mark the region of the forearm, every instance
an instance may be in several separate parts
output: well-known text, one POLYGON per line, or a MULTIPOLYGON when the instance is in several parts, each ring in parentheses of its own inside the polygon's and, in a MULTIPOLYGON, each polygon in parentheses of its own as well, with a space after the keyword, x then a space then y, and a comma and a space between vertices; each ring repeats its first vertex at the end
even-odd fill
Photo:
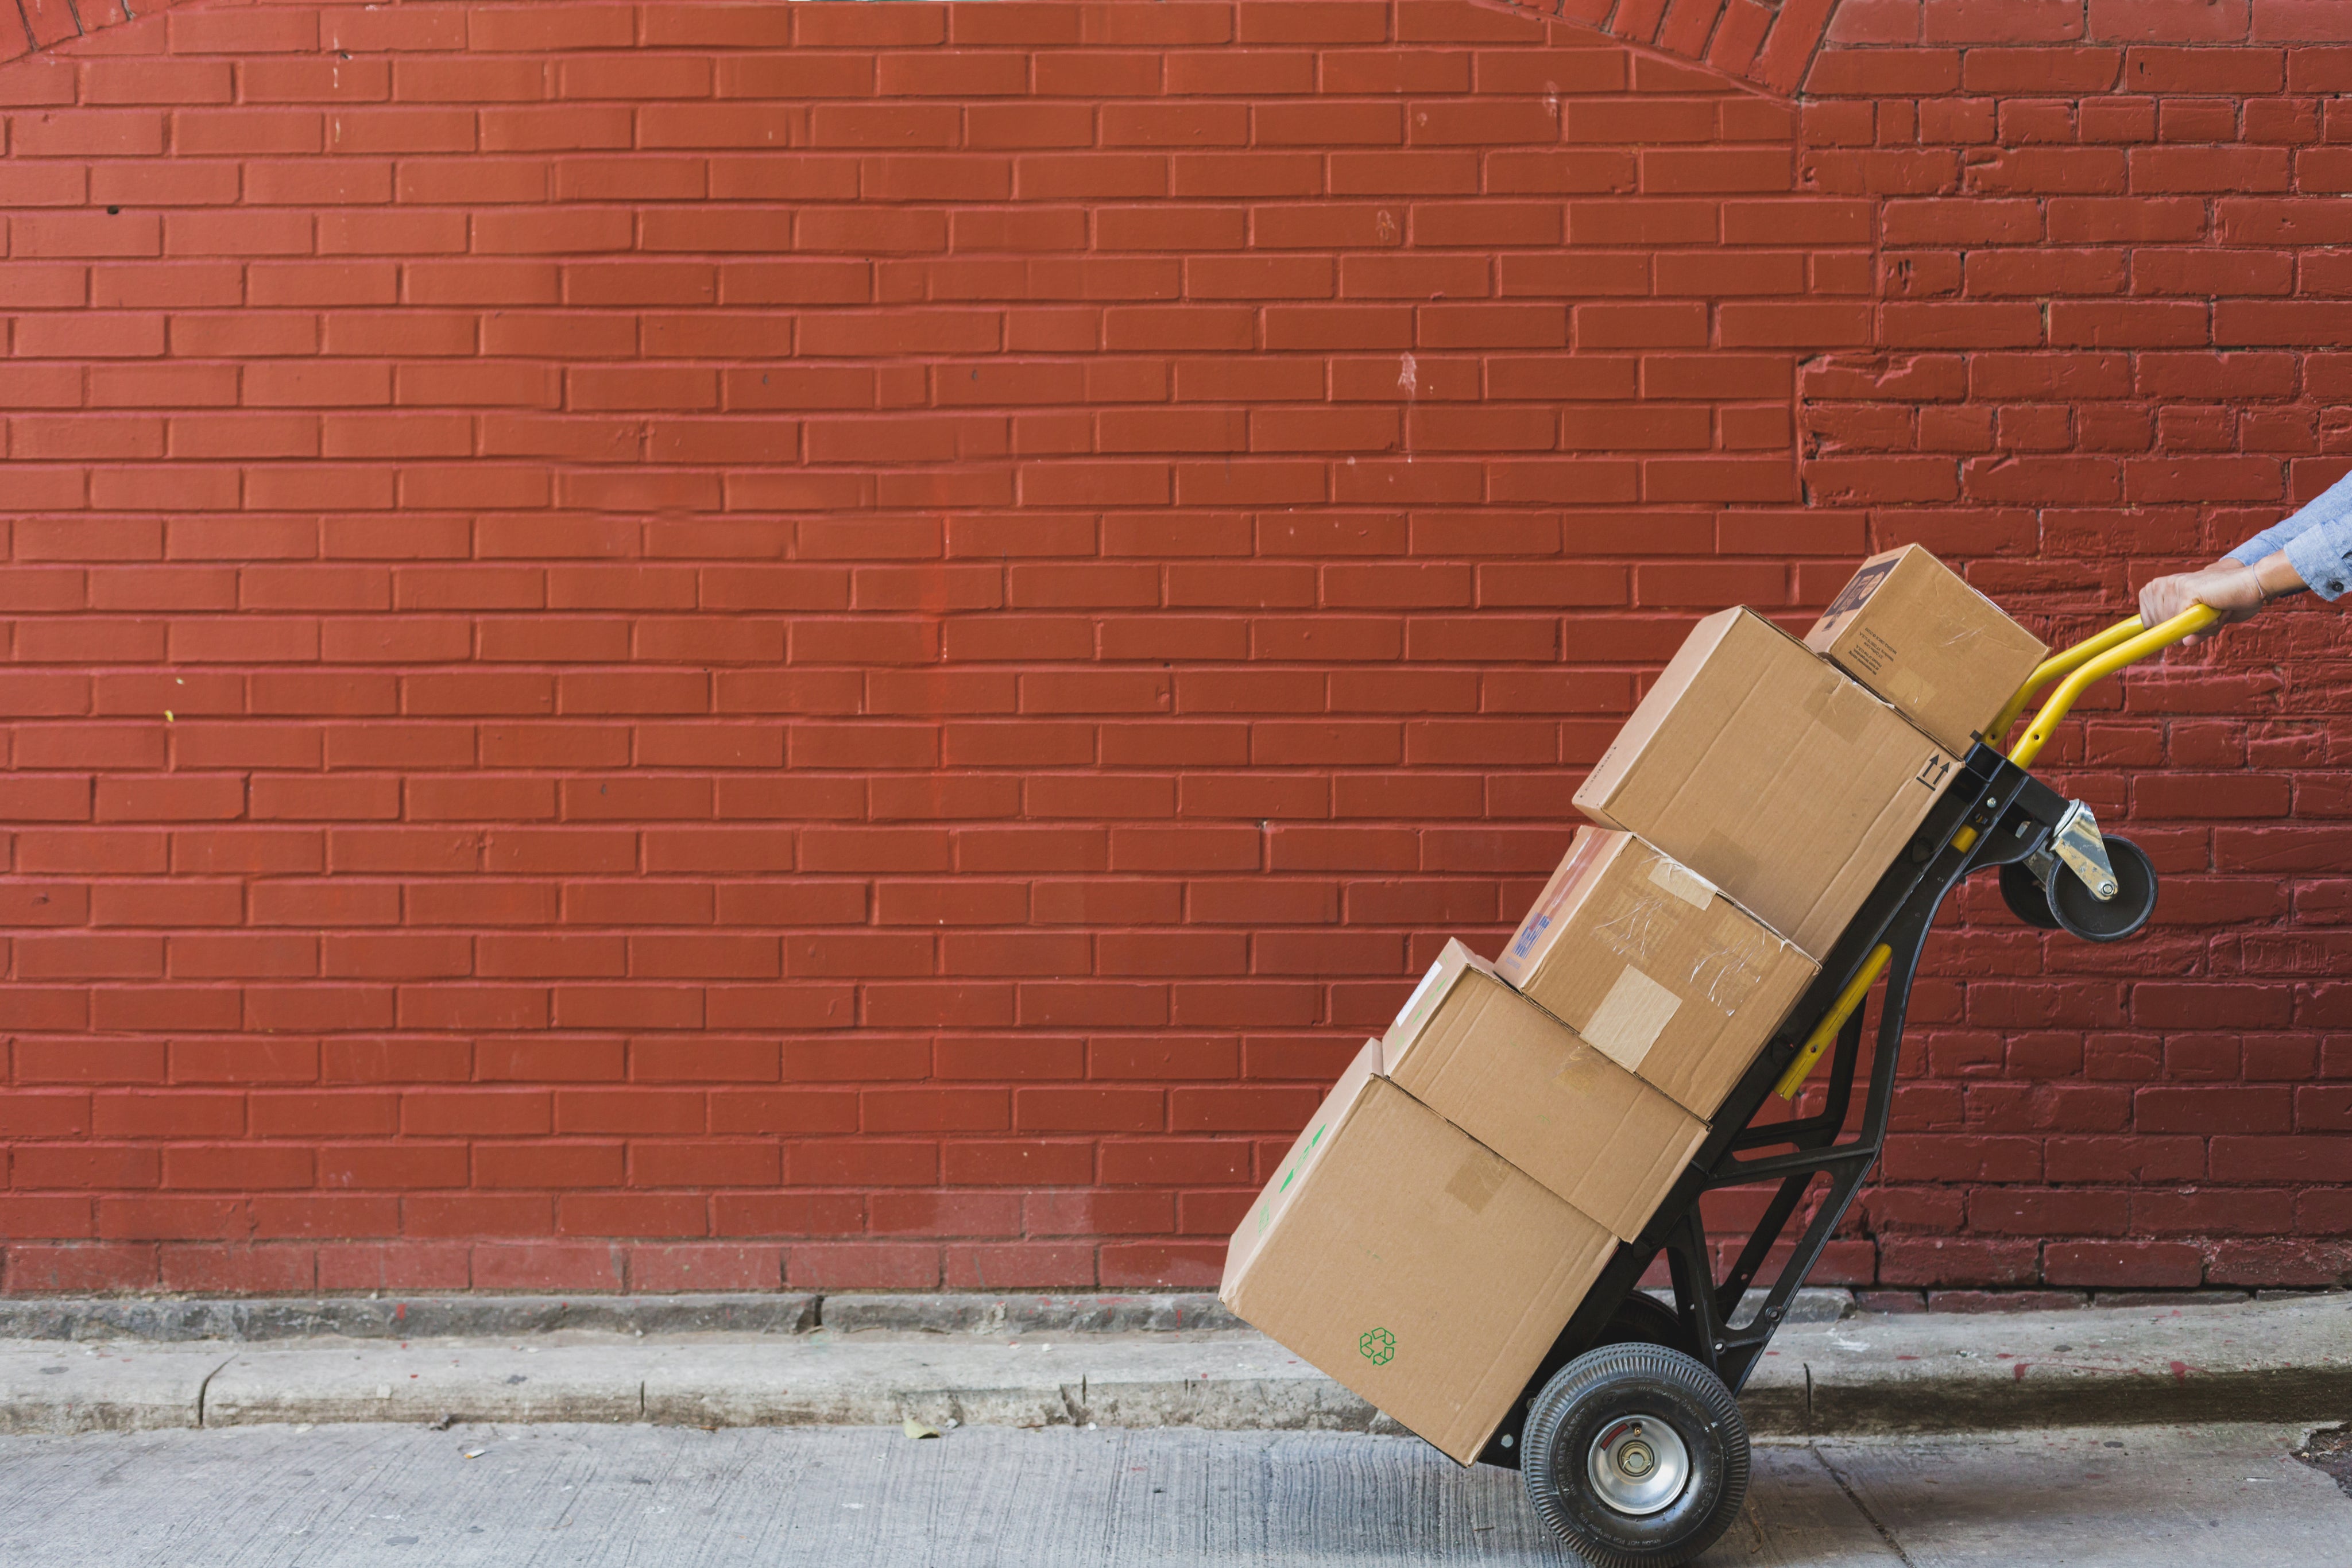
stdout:
MULTIPOLYGON (((2249 564, 2265 601, 2305 591, 2309 586, 2284 549, 2280 549, 2249 564)), ((2232 559, 2225 556, 2224 562, 2232 559)))
POLYGON ((2307 590, 2331 601, 2352 590, 2352 475, 2348 475, 2295 515, 2224 554, 2210 567, 2154 578, 2138 590, 2141 623, 2152 629, 2200 603, 2217 612, 2210 625, 2181 639, 2194 644, 2221 626, 2246 621, 2273 599, 2307 590))
MULTIPOLYGON (((2315 531, 2330 528, 2347 536, 2340 542, 2352 546, 2352 473, 2348 473, 2316 497, 2278 523, 2233 548, 2222 558, 2251 565, 2260 562, 2315 531)), ((2331 599, 2343 590, 2328 592, 2315 559, 2301 559, 2296 562, 2305 583, 2331 599)), ((2335 574, 2342 581, 2342 572, 2335 574)))
MULTIPOLYGON (((2263 588, 2263 602, 2282 600, 2292 592, 2301 592, 2311 586, 2295 569, 2295 563, 2286 559, 2286 550, 2273 550, 2251 567, 2255 582, 2263 588)), ((2237 549, 2215 561, 2216 567, 2247 567, 2237 556, 2237 549)))

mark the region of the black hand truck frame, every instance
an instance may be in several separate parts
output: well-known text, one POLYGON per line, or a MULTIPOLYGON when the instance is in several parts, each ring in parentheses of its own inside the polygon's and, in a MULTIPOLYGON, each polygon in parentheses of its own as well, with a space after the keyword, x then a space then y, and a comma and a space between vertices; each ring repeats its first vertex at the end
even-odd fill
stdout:
POLYGON ((2090 682, 2207 627, 2217 616, 2200 604, 2149 632, 2131 619, 2045 662, 1987 734, 2000 741, 2037 689, 2066 676, 2010 756, 1981 739, 1970 748, 1897 862, 1882 876, 1784 1023, 1718 1109, 1706 1139, 1636 1240, 1619 1246, 1478 1459, 1523 1470, 1537 1511, 1582 1554, 1600 1566, 1682 1563, 1706 1548, 1736 1516, 1746 1490, 1748 1443, 1735 1402, 1885 1148, 1910 994, 1926 937, 1948 895, 1973 873, 1998 868, 2005 902, 2029 924, 2104 942, 2137 931, 2153 911, 2157 880, 2145 856, 2126 840, 2101 836, 2089 813, 2025 771, 2055 726, 2090 682), (1778 1183, 1727 1273, 1717 1279, 1699 1205, 1710 1190, 1778 1183), (1790 1097, 1825 1049, 1832 1059, 1822 1105, 1810 1114, 1775 1119, 1775 1094, 1790 1097), (1858 1125, 1849 1131, 1864 1030, 1864 998, 1883 972, 1885 981, 1858 1125), (1828 1181, 1753 1312, 1739 1311, 1819 1176, 1828 1181), (1639 1283, 1662 1253, 1670 1267, 1674 1306, 1639 1292, 1639 1283))

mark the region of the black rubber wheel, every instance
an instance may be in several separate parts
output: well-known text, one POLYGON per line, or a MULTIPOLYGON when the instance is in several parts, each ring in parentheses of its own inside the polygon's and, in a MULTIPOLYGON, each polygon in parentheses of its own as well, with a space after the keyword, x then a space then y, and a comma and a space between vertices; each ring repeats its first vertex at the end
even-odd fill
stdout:
POLYGON ((2021 861, 2001 864, 1999 873, 2000 893, 2006 905, 2020 920, 2032 926, 2046 930, 2060 930, 2060 924, 2051 911, 2048 894, 2040 881, 2021 861))
POLYGON ((1749 1480, 1749 1442, 1738 1408, 1727 1386, 1701 1363, 1681 1353, 1649 1344, 1625 1343, 1597 1348, 1570 1363, 1547 1384, 1529 1407, 1523 1454, 1523 1480, 1535 1509, 1570 1548, 1596 1568, 1675 1568, 1702 1553, 1738 1517, 1749 1480))
POLYGON ((2056 924, 2070 934, 2089 941, 2104 943, 2124 939, 2140 930, 2152 915, 2157 902, 2158 878, 2146 854, 2127 840, 2108 836, 2104 842, 2118 885, 2115 898, 2103 902, 2095 898, 2076 874, 2063 866, 2053 870, 2047 891, 2047 906, 2056 924))
POLYGON ((1637 1290, 1628 1296, 1603 1330, 1596 1344, 1644 1343, 1687 1354, 1691 1343, 1675 1309, 1637 1290))

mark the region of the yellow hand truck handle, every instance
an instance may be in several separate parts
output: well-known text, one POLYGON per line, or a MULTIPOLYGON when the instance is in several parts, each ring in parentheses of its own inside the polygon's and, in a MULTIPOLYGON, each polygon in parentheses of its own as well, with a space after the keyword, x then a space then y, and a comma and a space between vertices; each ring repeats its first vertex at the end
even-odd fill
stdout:
POLYGON ((2136 615, 2044 660, 2026 679, 1983 733, 1987 743, 2000 747, 2034 695, 2054 680, 2145 630, 2141 619, 2136 615))
MULTIPOLYGON (((2041 665, 2011 703, 2021 712, 2032 691, 2053 674, 2070 672, 2042 706, 2024 737, 2009 753, 2011 762, 2028 768, 2084 690, 2093 683, 2209 627, 2219 619, 2220 612, 2197 602, 2150 631, 2137 616, 2126 621, 2041 665)), ((1992 737, 1997 743, 2005 729, 1992 737)))
MULTIPOLYGON (((2219 612, 2199 602, 2149 631, 2136 615, 2044 661, 2018 690, 1985 734, 1986 742, 1998 747, 2037 691, 2062 676, 2067 677, 2044 704, 2025 736, 2008 756, 2019 768, 2029 766, 2084 689, 2097 680, 2210 626, 2219 618, 2219 612)), ((1808 1037, 1775 1087, 1780 1098, 1790 1100, 1889 963, 1892 948, 1883 942, 1874 946, 1808 1037)), ((1974 844, 1977 830, 1964 826, 1952 841, 1963 852, 1974 844)))

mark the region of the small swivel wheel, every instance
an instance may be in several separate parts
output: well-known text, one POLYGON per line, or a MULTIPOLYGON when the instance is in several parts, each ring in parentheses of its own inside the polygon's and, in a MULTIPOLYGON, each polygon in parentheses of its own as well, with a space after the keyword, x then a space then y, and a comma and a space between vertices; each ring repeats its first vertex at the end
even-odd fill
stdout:
POLYGON ((2147 923, 2157 904, 2158 877, 2147 855, 2129 841, 2111 836, 2104 841, 2118 888, 2113 899, 2097 900, 2079 876, 2063 868, 2053 871, 2047 891, 2047 906, 2055 925, 2072 935, 2092 942, 2116 942, 2135 934, 2147 923))
POLYGON ((1646 1343, 1619 1343, 1589 1352, 1559 1370, 1533 1401, 1526 1424, 1522 1479, 1538 1513, 1593 1568, 1677 1568, 1706 1550, 1739 1516, 1749 1479, 1749 1440, 1737 1404, 1722 1381, 1694 1357, 1646 1343))

